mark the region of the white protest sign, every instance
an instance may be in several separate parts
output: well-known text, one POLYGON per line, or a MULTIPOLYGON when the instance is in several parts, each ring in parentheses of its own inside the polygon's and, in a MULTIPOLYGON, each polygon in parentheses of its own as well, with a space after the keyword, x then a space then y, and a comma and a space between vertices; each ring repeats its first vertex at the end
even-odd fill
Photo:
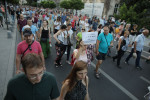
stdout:
POLYGON ((85 44, 96 44, 96 43, 98 32, 83 32, 82 35, 82 40, 84 43, 85 44))

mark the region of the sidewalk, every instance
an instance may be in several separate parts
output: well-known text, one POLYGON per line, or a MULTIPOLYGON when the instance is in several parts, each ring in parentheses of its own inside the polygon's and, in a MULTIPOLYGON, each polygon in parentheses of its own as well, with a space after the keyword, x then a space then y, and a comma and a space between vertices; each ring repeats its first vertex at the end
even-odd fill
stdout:
MULTIPOLYGON (((8 82, 12 77, 14 74, 15 59, 16 45, 16 29, 17 25, 16 24, 18 23, 15 23, 13 30, 13 32, 11 32, 12 36, 12 38, 7 38, 7 33, 8 29, 7 31, 6 26, 5 24, 4 28, 1 28, 0 26, 0 53, 1 51, 0 56, 0 65, 1 63, 0 70, 0 100, 3 100, 3 98, 5 95, 7 87, 8 82)), ((10 28, 10 25, 9 26, 10 28)))

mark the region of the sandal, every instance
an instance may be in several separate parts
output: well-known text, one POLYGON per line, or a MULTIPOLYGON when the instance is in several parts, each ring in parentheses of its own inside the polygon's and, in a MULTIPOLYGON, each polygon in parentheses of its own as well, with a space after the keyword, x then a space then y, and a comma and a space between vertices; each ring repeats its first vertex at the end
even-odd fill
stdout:
POLYGON ((55 67, 58 68, 59 67, 57 63, 55 61, 54 63, 55 67))

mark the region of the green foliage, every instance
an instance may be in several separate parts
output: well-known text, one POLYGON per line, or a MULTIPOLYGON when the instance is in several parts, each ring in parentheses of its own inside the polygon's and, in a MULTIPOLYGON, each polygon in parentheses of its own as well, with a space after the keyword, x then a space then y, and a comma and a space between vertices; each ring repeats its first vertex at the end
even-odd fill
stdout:
POLYGON ((33 2, 32 1, 31 6, 36 7, 37 7, 37 2, 33 2))
POLYGON ((71 3, 72 9, 79 10, 84 9, 84 3, 80 0, 71 0, 71 3))
POLYGON ((72 8, 71 3, 71 1, 69 0, 64 0, 60 2, 60 6, 61 8, 70 9, 72 8))
POLYGON ((150 1, 148 0, 121 0, 121 6, 119 10, 120 14, 119 12, 119 15, 115 15, 116 17, 120 16, 118 17, 122 19, 123 18, 124 18, 122 13, 124 10, 124 13, 125 17, 126 15, 125 20, 130 23, 134 23, 138 24, 138 27, 139 29, 143 27, 144 26, 150 30, 150 1))
POLYGON ((39 4, 45 8, 52 8, 50 9, 56 8, 56 5, 54 1, 43 1, 39 4))
POLYGON ((65 0, 61 2, 60 5, 61 8, 70 9, 80 10, 84 8, 84 3, 80 0, 65 0))
POLYGON ((7 0, 8 3, 15 4, 19 4, 19 0, 7 0))

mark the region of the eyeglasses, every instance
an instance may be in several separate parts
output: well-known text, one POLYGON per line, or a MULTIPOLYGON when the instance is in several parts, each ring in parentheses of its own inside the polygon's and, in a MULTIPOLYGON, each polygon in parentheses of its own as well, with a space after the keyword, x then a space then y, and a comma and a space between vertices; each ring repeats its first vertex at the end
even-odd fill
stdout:
POLYGON ((31 80, 34 80, 38 77, 42 77, 44 75, 44 71, 40 72, 39 74, 28 76, 31 80))
POLYGON ((84 30, 86 29, 81 29, 84 30))

